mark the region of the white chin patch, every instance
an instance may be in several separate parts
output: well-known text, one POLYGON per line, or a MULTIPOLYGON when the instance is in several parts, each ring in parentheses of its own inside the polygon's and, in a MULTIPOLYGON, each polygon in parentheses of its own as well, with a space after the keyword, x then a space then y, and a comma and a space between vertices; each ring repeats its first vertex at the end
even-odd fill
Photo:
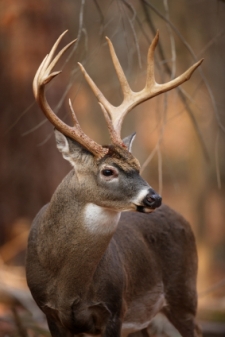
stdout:
POLYGON ((140 191, 136 197, 132 199, 132 202, 136 205, 141 206, 144 204, 142 203, 147 194, 149 193, 149 189, 151 187, 149 187, 147 188, 146 188, 140 191))
POLYGON ((144 209, 143 207, 143 212, 146 213, 151 213, 155 210, 154 209, 150 209, 145 207, 144 209))

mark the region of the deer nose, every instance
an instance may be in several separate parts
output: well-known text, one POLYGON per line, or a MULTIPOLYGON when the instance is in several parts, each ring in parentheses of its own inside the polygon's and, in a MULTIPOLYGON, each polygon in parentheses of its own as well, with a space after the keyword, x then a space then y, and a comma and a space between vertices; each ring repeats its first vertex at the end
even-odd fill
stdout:
POLYGON ((152 188, 150 188, 148 193, 143 200, 143 204, 148 207, 152 209, 154 209, 160 206, 162 201, 162 200, 161 196, 156 193, 152 188))

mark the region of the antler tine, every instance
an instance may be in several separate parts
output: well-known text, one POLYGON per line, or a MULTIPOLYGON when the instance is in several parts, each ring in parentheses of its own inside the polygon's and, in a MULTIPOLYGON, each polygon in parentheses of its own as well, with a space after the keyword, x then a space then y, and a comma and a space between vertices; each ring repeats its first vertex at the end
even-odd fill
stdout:
MULTIPOLYGON (((39 79, 44 76, 43 72, 46 72, 47 74, 47 69, 46 69, 49 65, 52 58, 57 48, 63 37, 68 31, 67 29, 66 31, 62 33, 54 44, 49 54, 46 55, 46 56, 41 63, 35 75, 33 82, 33 90, 35 98, 37 97, 38 91, 38 84, 39 86, 38 79, 39 79)), ((50 73, 51 70, 54 66, 50 69, 48 69, 48 73, 50 73)), ((74 43, 75 41, 76 40, 72 41, 74 43)))
POLYGON ((159 31, 157 30, 156 34, 152 42, 149 47, 148 51, 147 60, 147 68, 146 83, 146 87, 150 88, 155 85, 154 68, 154 52, 156 47, 158 43, 159 37, 159 31))
POLYGON ((146 99, 153 97, 169 90, 171 90, 176 87, 188 80, 197 67, 203 62, 203 59, 197 62, 193 65, 186 71, 182 74, 176 78, 168 82, 163 84, 159 84, 155 81, 154 70, 154 52, 159 40, 159 33, 158 29, 156 35, 154 38, 149 48, 148 53, 147 62, 148 60, 147 70, 146 85, 144 89, 144 92, 146 92, 146 99))
POLYGON ((114 65, 115 71, 116 69, 117 76, 119 80, 124 97, 125 98, 129 97, 132 95, 132 91, 129 85, 125 75, 118 59, 114 49, 113 45, 111 41, 107 36, 106 38, 108 44, 111 56, 114 65))
POLYGON ((118 144, 123 146, 123 143, 118 132, 117 131, 115 127, 115 121, 114 121, 116 114, 117 110, 105 97, 101 91, 96 85, 89 75, 88 74, 82 64, 78 62, 78 64, 83 74, 85 79, 89 85, 96 97, 99 103, 102 110, 107 123, 108 128, 110 135, 110 137, 113 143, 118 144), (112 114, 112 111, 115 111, 115 114, 112 114))
POLYGON ((51 123, 60 131, 65 135, 73 139, 79 143, 92 153, 99 158, 103 157, 108 151, 108 150, 104 148, 86 135, 82 130, 75 114, 73 110, 71 102, 69 100, 69 104, 74 123, 74 126, 72 127, 66 124, 54 114, 53 110, 50 107, 45 96, 45 85, 58 75, 61 71, 51 72, 53 68, 61 57, 71 45, 75 43, 76 39, 68 44, 53 58, 53 56, 61 40, 67 31, 65 31, 57 40, 51 50, 49 54, 45 57, 37 71, 33 81, 33 87, 34 95, 44 113, 51 123))
POLYGON ((107 124, 111 139, 114 144, 117 144, 124 147, 125 146, 120 136, 116 131, 114 127, 111 119, 110 116, 105 108, 102 103, 99 102, 99 104, 102 110, 107 124))
POLYGON ((108 101, 96 85, 87 73, 83 66, 79 64, 86 80, 100 103, 106 119, 112 141, 117 144, 121 145, 122 141, 120 136, 123 120, 126 115, 132 108, 149 99, 164 92, 168 91, 178 86, 189 79, 196 68, 202 63, 203 59, 199 61, 178 77, 164 84, 159 84, 155 81, 154 70, 154 51, 157 45, 159 37, 159 33, 158 30, 148 50, 146 83, 145 88, 138 92, 132 91, 129 85, 115 52, 112 44, 110 40, 106 38, 108 43, 113 63, 120 83, 124 98, 120 106, 116 107, 111 104, 108 101))

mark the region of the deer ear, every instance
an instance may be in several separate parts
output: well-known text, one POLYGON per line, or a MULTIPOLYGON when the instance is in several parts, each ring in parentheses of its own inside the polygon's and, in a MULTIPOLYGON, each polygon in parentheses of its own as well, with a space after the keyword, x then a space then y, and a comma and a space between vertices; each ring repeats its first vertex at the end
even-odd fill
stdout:
POLYGON ((78 165, 83 165, 88 161, 93 159, 93 155, 81 145, 77 142, 71 139, 55 129, 54 131, 55 133, 56 145, 59 151, 61 152, 64 159, 70 162, 70 164, 74 167, 78 165))
POLYGON ((69 144, 67 139, 62 133, 55 129, 54 132, 55 133, 56 145, 59 151, 63 153, 64 154, 62 155, 70 153, 69 152, 69 144))
POLYGON ((132 145, 134 140, 136 136, 136 132, 124 138, 123 141, 124 145, 126 145, 126 148, 127 146, 129 152, 133 151, 132 150, 132 145))

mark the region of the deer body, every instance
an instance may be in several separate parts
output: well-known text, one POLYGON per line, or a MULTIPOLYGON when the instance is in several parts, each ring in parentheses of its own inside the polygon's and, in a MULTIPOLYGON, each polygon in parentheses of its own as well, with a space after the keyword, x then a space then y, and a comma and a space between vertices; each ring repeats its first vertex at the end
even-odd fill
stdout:
POLYGON ((28 281, 32 294, 40 307, 46 314, 49 321, 57 321, 56 325, 62 326, 75 334, 79 333, 96 334, 103 333, 108 325, 117 323, 116 331, 111 332, 119 337, 122 328, 122 335, 141 330, 147 327, 156 313, 169 311, 173 318, 179 316, 183 306, 186 306, 183 319, 189 326, 193 325, 197 302, 195 286, 197 267, 197 257, 194 238, 188 223, 179 215, 164 205, 151 214, 124 212, 116 225, 115 219, 116 215, 112 215, 112 223, 108 222, 111 227, 101 235, 98 229, 80 233, 72 214, 71 223, 67 223, 67 228, 56 227, 53 233, 49 229, 42 234, 43 220, 48 212, 49 204, 40 213, 34 223, 29 240, 28 258, 33 262, 27 269, 28 281))
POLYGON ((116 229, 99 237, 99 233, 88 232, 85 238, 85 242, 77 242, 79 235, 79 231, 73 223, 67 233, 62 234, 66 229, 55 229, 60 235, 60 240, 65 247, 60 249, 56 243, 58 236, 50 235, 52 251, 40 252, 40 248, 45 250, 47 236, 40 237, 43 244, 41 247, 35 247, 32 240, 37 241, 37 232, 42 223, 42 219, 47 210, 46 206, 33 225, 29 243, 32 256, 32 264, 27 271, 31 291, 40 308, 45 312, 49 321, 53 320, 76 334, 78 333, 97 334, 103 333, 106 328, 106 322, 118 322, 117 331, 113 331, 114 335, 120 335, 120 328, 123 335, 143 329, 147 327, 156 313, 168 310, 172 316, 177 317, 186 322, 188 328, 193 328, 197 300, 195 289, 197 266, 197 258, 194 237, 188 224, 183 218, 164 205, 153 213, 149 214, 123 213, 116 229), (181 314, 181 310, 185 303, 187 311, 181 314), (42 255, 45 266, 37 259, 42 255), (67 247, 74 248, 73 252, 67 251, 67 247), (96 319, 98 321, 97 328, 95 325, 96 319), (44 274, 44 278, 39 276, 44 274))
POLYGON ((150 97, 174 87, 186 80, 200 63, 193 66, 185 73, 178 78, 164 85, 153 84, 153 52, 157 42, 155 38, 149 52, 149 62, 146 87, 140 94, 131 92, 111 44, 110 48, 113 60, 124 94, 124 101, 118 109, 109 104, 82 67, 83 72, 92 89, 98 98, 107 122, 113 144, 103 147, 96 143, 83 133, 71 105, 74 127, 67 126, 54 114, 47 102, 44 92, 45 85, 59 73, 50 72, 68 45, 52 60, 54 52, 62 36, 61 36, 40 66, 34 80, 34 94, 45 114, 56 127, 55 133, 57 146, 63 157, 71 163, 73 169, 65 178, 54 193, 50 203, 43 207, 34 220, 29 237, 26 268, 28 285, 37 304, 46 315, 50 331, 53 337, 60 337, 76 335, 97 335, 105 337, 125 337, 132 333, 140 331, 144 333, 155 315, 160 312, 166 316, 184 337, 198 337, 200 333, 195 321, 197 301, 196 290, 197 258, 195 242, 190 226, 180 215, 161 203, 161 198, 139 174, 140 166, 137 160, 131 153, 132 136, 122 140, 120 136, 121 123, 125 115, 133 106, 150 97))
MULTIPOLYGON (((159 312, 166 312, 167 308, 176 317, 184 304, 188 307, 183 319, 193 326, 196 307, 195 283, 197 268, 197 258, 194 237, 188 224, 183 218, 166 206, 162 206, 150 214, 145 214, 120 211, 132 209, 137 203, 140 208, 150 187, 138 174, 136 170, 138 166, 131 154, 126 154, 126 159, 122 157, 124 150, 120 148, 120 167, 117 159, 118 181, 108 183, 108 190, 99 176, 100 169, 112 163, 112 156, 95 168, 91 154, 80 154, 79 158, 69 158, 77 166, 63 181, 57 189, 50 203, 41 210, 33 224, 29 240, 27 259, 27 275, 28 283, 34 298, 47 317, 51 330, 52 325, 75 334, 95 334, 123 336, 147 328, 154 316, 159 312), (92 182, 87 177, 87 172, 94 177, 92 182), (93 199, 97 203, 90 203, 93 199), (120 174, 125 174, 121 179, 120 174), (128 155, 130 160, 128 165, 128 155)), ((62 136, 57 131, 58 146, 63 153, 62 136)), ((80 146, 69 140, 72 155, 80 146)), ((150 195, 155 195, 152 189, 150 195)))

